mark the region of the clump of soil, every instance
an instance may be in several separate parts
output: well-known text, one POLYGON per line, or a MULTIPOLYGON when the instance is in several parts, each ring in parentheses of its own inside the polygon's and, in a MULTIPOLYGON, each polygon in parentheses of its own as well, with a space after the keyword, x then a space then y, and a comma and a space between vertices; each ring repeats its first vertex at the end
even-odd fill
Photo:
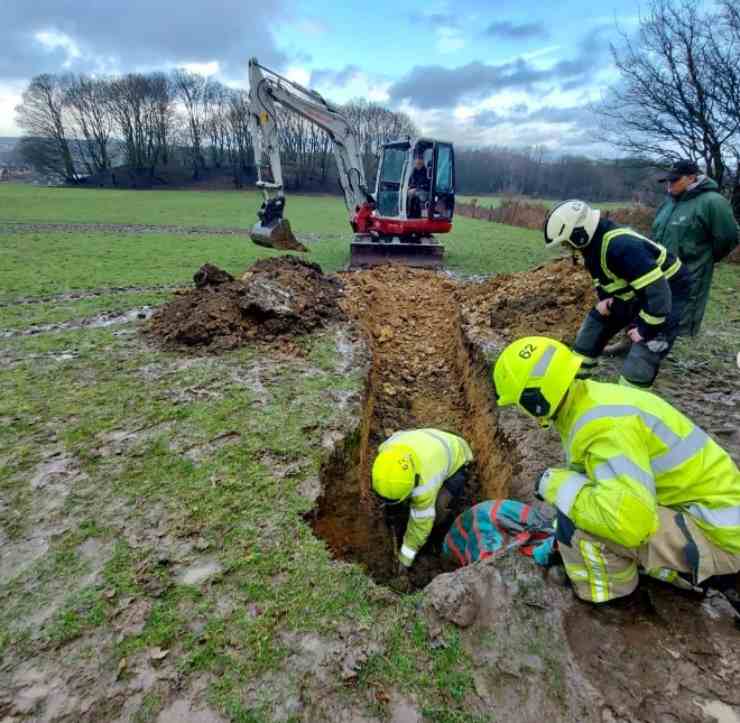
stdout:
POLYGON ((274 340, 277 336, 303 334, 343 315, 337 303, 342 287, 338 279, 324 275, 319 265, 290 256, 281 256, 258 261, 238 279, 210 264, 203 265, 194 276, 196 288, 181 292, 154 315, 147 331, 172 346, 205 347, 213 351, 231 349, 253 340, 274 340))
POLYGON ((583 267, 575 264, 571 259, 564 259, 538 267, 528 272, 497 276, 482 283, 465 287, 460 292, 464 325, 474 338, 490 337, 492 329, 504 344, 524 335, 544 335, 556 338, 567 343, 572 343, 584 318, 595 302, 595 298, 590 277, 583 267))

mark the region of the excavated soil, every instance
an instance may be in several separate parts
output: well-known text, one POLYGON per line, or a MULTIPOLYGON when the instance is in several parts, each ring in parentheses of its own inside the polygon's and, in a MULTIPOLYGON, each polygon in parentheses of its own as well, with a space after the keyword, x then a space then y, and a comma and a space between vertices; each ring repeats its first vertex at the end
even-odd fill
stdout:
POLYGON ((153 317, 147 331, 170 347, 199 347, 216 352, 234 348, 254 340, 273 340, 278 336, 303 334, 342 316, 338 303, 341 284, 335 277, 325 276, 318 264, 308 263, 291 255, 259 260, 237 280, 216 267, 206 263, 194 276, 196 288, 180 291, 175 299, 160 309, 153 317))
MULTIPOLYGON (((359 561, 378 582, 386 582, 394 575, 396 554, 408 517, 407 510, 379 510, 370 493, 370 470, 378 445, 397 430, 433 426, 465 437, 475 453, 474 470, 465 499, 459 502, 460 510, 478 500, 505 494, 516 458, 496 429, 496 418, 486 362, 481 353, 469 344, 461 332, 460 299, 461 283, 432 271, 390 266, 344 274, 345 295, 341 305, 367 335, 373 362, 367 382, 365 411, 358 429, 323 468, 323 495, 312 518, 314 531, 325 540, 337 557, 359 561)), ((412 570, 412 583, 420 588, 448 566, 437 553, 445 531, 439 529, 421 552, 412 570)))
POLYGON ((460 293, 463 318, 467 333, 474 339, 486 338, 491 339, 491 331, 505 343, 525 335, 541 334, 572 343, 584 318, 594 303, 594 295, 590 277, 583 267, 569 257, 535 268, 531 272, 497 276, 481 283, 465 287, 460 293))

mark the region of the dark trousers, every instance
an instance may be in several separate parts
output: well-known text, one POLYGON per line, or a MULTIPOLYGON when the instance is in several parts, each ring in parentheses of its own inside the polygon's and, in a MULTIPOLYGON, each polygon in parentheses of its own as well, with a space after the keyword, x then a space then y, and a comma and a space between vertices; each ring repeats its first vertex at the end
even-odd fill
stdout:
MULTIPOLYGON (((662 361, 669 353, 679 333, 679 328, 688 297, 684 282, 683 273, 679 272, 682 278, 671 284, 672 296, 672 309, 660 331, 653 339, 633 344, 624 362, 622 375, 627 382, 635 386, 650 387, 656 378, 662 361)), ((626 302, 615 299, 609 316, 602 316, 595 308, 590 311, 583 323, 574 344, 574 351, 588 358, 582 368, 581 377, 587 377, 596 365, 596 361, 612 337, 622 330, 635 324, 641 307, 638 299, 626 302)))

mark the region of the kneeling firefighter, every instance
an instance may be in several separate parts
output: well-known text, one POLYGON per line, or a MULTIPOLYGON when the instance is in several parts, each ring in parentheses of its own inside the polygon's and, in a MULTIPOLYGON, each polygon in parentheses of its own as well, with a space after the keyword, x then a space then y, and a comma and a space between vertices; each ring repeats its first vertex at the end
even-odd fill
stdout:
POLYGON ((473 455, 468 443, 461 437, 435 429, 418 429, 397 432, 381 445, 372 468, 372 488, 387 504, 410 503, 410 517, 399 553, 397 587, 408 588, 408 572, 418 552, 426 542, 434 526, 444 522, 452 501, 463 493, 473 455))
POLYGON ((638 586, 638 571, 685 589, 699 590, 709 585, 722 591, 740 614, 736 575, 740 569, 740 471, 730 456, 705 432, 667 402, 648 391, 576 378, 584 359, 559 342, 545 337, 527 337, 511 343, 499 356, 492 373, 499 406, 515 404, 545 427, 555 425, 566 452, 567 468, 548 468, 537 484, 537 495, 557 508, 557 542, 566 572, 579 598, 599 604, 631 594, 638 586))
POLYGON ((585 319, 574 344, 574 350, 585 357, 579 377, 586 378, 595 370, 598 358, 611 338, 625 327, 633 343, 624 363, 620 383, 640 387, 650 387, 658 373, 661 361, 669 352, 677 336, 683 312, 689 297, 691 278, 679 260, 663 247, 632 230, 600 217, 600 211, 579 200, 569 200, 554 206, 547 216, 544 229, 546 248, 564 243, 579 251, 596 288, 599 301, 585 319))

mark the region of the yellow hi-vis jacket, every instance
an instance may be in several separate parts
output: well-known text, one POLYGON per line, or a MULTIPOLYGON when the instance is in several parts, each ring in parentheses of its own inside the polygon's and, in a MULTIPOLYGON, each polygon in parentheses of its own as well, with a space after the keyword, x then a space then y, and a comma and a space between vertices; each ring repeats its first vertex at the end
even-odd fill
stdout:
POLYGON ((629 548, 641 546, 658 528, 657 504, 690 514, 712 543, 733 554, 740 554, 740 472, 728 453, 694 423, 661 398, 647 391, 610 384, 575 380, 554 423, 562 438, 569 469, 550 469, 543 475, 538 488, 540 495, 570 518, 577 528, 629 548))
POLYGON ((422 469, 417 470, 421 480, 410 495, 410 516, 399 556, 400 563, 408 567, 412 564, 418 552, 427 540, 433 528, 435 519, 435 505, 438 494, 444 482, 464 465, 472 461, 473 455, 468 443, 458 436, 435 429, 420 429, 396 432, 378 448, 381 452, 397 443, 411 448, 422 469))

